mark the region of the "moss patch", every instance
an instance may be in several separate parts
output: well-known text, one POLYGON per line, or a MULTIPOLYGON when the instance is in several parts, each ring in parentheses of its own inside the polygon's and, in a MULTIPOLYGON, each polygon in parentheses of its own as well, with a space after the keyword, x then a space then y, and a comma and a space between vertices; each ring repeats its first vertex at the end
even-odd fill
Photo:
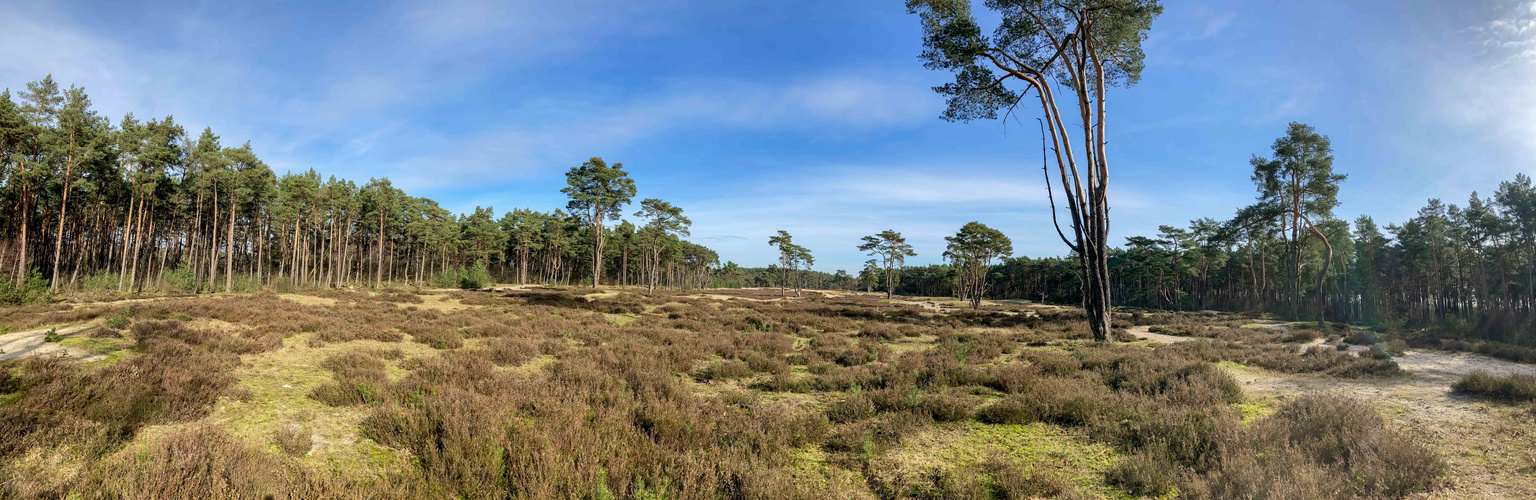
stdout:
POLYGON ((1081 433, 1042 423, 1022 425, 995 425, 976 422, 963 422, 936 426, 902 441, 901 445, 873 461, 871 466, 877 474, 914 475, 960 467, 975 466, 994 456, 1001 456, 1027 470, 1046 468, 1070 480, 1082 492, 1105 498, 1127 498, 1123 492, 1104 484, 1104 473, 1120 459, 1120 454, 1107 444, 1091 442, 1081 433))
POLYGON ((242 356, 243 366, 236 371, 238 386, 250 395, 239 399, 222 398, 207 420, 226 428, 231 435, 251 443, 259 443, 274 452, 280 452, 273 437, 280 428, 292 424, 302 425, 311 435, 314 448, 298 460, 316 470, 326 470, 347 477, 378 477, 404 466, 403 453, 380 445, 358 435, 359 424, 371 410, 366 407, 330 407, 308 396, 315 387, 332 380, 332 373, 319 365, 331 355, 346 351, 365 349, 391 350, 399 349, 406 354, 400 360, 386 361, 386 369, 391 377, 403 376, 406 372, 398 366, 400 361, 409 357, 435 354, 429 346, 411 342, 388 343, 366 340, 311 347, 305 335, 296 335, 285 340, 282 348, 254 355, 242 356))

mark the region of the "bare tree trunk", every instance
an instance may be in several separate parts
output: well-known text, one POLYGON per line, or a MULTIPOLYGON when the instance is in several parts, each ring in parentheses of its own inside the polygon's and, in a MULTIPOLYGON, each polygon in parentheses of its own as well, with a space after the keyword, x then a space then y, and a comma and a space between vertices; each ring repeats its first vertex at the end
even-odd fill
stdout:
POLYGON ((378 247, 376 251, 377 257, 375 284, 375 288, 380 288, 382 284, 383 270, 384 215, 382 209, 379 212, 379 220, 378 247))
POLYGON ((217 240, 218 230, 218 191, 215 183, 213 201, 209 208, 213 211, 212 223, 210 229, 209 265, 208 288, 209 294, 214 292, 215 283, 219 258, 217 240))
MULTIPOLYGON (((127 262, 128 245, 133 228, 135 203, 138 193, 135 185, 135 187, 130 197, 129 212, 125 221, 127 225, 123 230, 122 248, 119 259, 120 263, 118 288, 119 294, 126 290, 127 262)), ((25 224, 26 220, 24 211, 22 231, 23 241, 25 241, 26 226, 25 224)))
POLYGON ((261 225, 261 229, 257 237, 257 256, 255 266, 256 283, 260 286, 264 286, 263 273, 263 269, 266 263, 264 259, 264 251, 266 244, 266 236, 269 229, 270 217, 262 217, 261 225))
POLYGON ((236 207, 236 200, 232 193, 229 202, 229 217, 228 229, 226 235, 226 243, 225 292, 228 293, 233 291, 233 262, 234 258, 233 247, 236 207))
POLYGON ((50 289, 50 293, 58 293, 58 282, 59 264, 61 257, 65 219, 67 215, 67 205, 70 191, 71 157, 66 157, 65 163, 66 167, 63 179, 63 187, 58 229, 55 244, 55 253, 53 258, 50 289))
POLYGON ((138 261, 141 254, 142 245, 144 220, 148 211, 152 208, 153 205, 146 207, 146 196, 140 196, 139 219, 138 224, 139 228, 135 232, 132 258, 133 262, 130 268, 128 286, 131 290, 135 288, 138 261))

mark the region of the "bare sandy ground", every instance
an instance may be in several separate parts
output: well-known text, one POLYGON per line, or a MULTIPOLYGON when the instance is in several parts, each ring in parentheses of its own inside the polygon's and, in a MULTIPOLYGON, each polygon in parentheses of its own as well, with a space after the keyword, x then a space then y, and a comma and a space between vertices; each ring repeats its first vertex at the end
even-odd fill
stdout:
MULTIPOLYGON (((29 357, 46 356, 58 356, 85 361, 94 361, 106 358, 87 351, 65 347, 58 344, 45 342, 46 334, 51 328, 44 328, 35 330, 0 335, 0 361, 29 357)), ((69 338, 90 328, 92 324, 82 324, 65 327, 58 327, 57 334, 69 338)))

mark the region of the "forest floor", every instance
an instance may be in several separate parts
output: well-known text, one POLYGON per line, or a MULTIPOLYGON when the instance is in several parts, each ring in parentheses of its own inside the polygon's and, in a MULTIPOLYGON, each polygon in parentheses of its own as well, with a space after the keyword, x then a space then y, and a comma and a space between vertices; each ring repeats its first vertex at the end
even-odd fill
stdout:
MULTIPOLYGON (((1146 452, 1125 430, 1132 420, 1098 422, 1092 415, 1135 406, 1150 418, 1172 409, 1161 394, 1127 392, 1125 387, 1197 384, 1164 379, 1151 385, 1122 381, 1200 372, 1198 355, 1163 349, 1222 335, 1287 345, 1272 356, 1295 356, 1314 348, 1336 350, 1328 339, 1278 340, 1291 332, 1285 324, 1199 313, 1116 313, 1116 323, 1141 341, 1096 346, 1073 308, 1014 301, 984 301, 980 312, 955 299, 807 290, 798 298, 770 290, 711 290, 699 293, 522 286, 479 291, 433 290, 337 291, 165 298, 0 308, 0 333, 0 357, 0 417, 22 422, 0 429, 0 497, 327 498, 357 496, 408 498, 462 496, 509 488, 526 497, 620 497, 713 498, 725 491, 746 498, 1150 498, 1222 486, 1223 475, 1170 468, 1160 486, 1135 465, 1146 452), (1009 401, 1044 405, 1046 414, 1017 416, 1003 410, 1009 401), (1048 416, 1083 403, 1086 414, 1048 416), (1204 331, 1201 337, 1178 335, 1180 328, 1204 331), (199 476, 185 460, 202 460, 199 476)), ((1242 389, 1237 401, 1209 408, 1255 428, 1283 407, 1323 392, 1365 400, 1396 431, 1427 447, 1449 466, 1429 491, 1402 490, 1416 498, 1536 498, 1536 423, 1530 410, 1456 395, 1449 386, 1471 371, 1536 374, 1536 367, 1469 354, 1410 350, 1394 358, 1403 375, 1340 377, 1318 371, 1278 372, 1235 358, 1214 364, 1242 389)), ((1367 347, 1347 345, 1329 368, 1363 356, 1367 347)), ((1367 473, 1333 470, 1328 474, 1368 481, 1367 473)), ((1327 474, 1296 481, 1328 482, 1327 474)))

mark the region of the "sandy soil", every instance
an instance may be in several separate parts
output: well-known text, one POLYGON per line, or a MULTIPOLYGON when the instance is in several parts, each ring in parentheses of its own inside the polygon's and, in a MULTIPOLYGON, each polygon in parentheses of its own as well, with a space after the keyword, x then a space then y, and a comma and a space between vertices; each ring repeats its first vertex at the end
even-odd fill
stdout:
MULTIPOLYGON (((35 330, 0 335, 0 361, 29 357, 44 356, 59 356, 86 361, 95 361, 106 357, 87 351, 65 347, 58 344, 45 342, 45 337, 50 328, 44 328, 35 330)), ((89 329, 92 325, 88 324, 83 324, 58 328, 57 333, 67 338, 74 336, 89 329)))
POLYGON ((1150 332, 1151 326, 1135 326, 1126 331, 1139 338, 1154 342, 1165 343, 1176 343, 1196 340, 1200 338, 1168 335, 1150 332))

